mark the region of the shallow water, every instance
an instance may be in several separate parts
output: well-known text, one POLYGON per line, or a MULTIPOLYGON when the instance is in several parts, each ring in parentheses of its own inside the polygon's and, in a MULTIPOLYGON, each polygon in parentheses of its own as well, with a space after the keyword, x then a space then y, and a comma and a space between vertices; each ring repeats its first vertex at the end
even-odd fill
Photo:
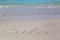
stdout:
POLYGON ((60 19, 60 8, 41 8, 31 7, 33 8, 27 7, 18 7, 16 8, 0 8, 0 21, 4 21, 15 20, 45 20, 57 18, 60 19))

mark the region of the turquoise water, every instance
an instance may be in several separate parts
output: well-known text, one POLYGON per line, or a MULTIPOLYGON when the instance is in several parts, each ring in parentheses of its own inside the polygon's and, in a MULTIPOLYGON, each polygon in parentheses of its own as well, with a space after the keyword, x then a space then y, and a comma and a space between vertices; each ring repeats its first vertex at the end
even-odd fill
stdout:
POLYGON ((53 2, 57 3, 60 3, 60 0, 0 0, 0 4, 31 4, 40 3, 38 4, 43 3, 55 3, 53 2))

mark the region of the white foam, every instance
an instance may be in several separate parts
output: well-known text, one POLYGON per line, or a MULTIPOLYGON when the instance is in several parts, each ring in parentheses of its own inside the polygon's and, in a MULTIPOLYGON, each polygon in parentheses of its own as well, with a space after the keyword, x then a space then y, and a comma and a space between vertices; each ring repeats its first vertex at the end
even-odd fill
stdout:
POLYGON ((38 6, 35 8, 60 8, 60 6, 38 6))
POLYGON ((15 8, 19 7, 23 7, 34 8, 60 8, 60 6, 29 6, 31 7, 27 6, 0 6, 0 8, 10 8, 10 7, 14 8, 17 7, 15 8))
POLYGON ((0 8, 4 8, 2 7, 6 8, 9 8, 9 6, 0 6, 0 8))

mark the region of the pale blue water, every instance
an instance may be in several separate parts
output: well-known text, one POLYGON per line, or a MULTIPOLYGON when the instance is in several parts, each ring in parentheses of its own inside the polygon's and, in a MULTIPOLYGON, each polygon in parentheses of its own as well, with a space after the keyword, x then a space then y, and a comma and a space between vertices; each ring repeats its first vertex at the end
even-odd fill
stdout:
POLYGON ((19 7, 17 8, 0 8, 0 21, 6 21, 13 20, 11 21, 18 20, 46 20, 50 19, 59 18, 60 20, 60 8, 27 8, 19 7), (15 15, 17 16, 10 16, 12 15, 16 14, 15 15))

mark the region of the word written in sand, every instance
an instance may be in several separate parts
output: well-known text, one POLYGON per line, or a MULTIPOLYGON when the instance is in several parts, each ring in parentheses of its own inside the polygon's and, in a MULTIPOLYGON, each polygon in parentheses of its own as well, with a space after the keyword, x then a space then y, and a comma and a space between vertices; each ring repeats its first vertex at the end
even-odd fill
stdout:
POLYGON ((4 34, 48 34, 48 31, 41 31, 38 29, 37 28, 29 30, 30 31, 25 30, 21 31, 23 30, 11 29, 13 28, 9 29, 6 29, 0 30, 0 35, 1 33, 4 34))

